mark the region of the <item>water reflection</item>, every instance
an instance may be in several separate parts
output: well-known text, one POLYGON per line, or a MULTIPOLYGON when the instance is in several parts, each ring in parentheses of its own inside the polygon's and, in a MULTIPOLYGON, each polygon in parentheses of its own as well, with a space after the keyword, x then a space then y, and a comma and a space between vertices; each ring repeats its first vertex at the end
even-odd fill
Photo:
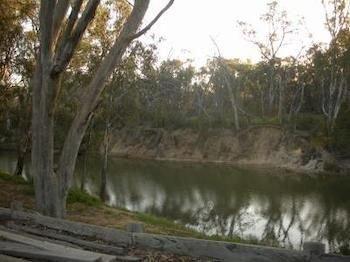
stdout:
MULTIPOLYGON (((265 172, 250 171, 213 165, 200 165, 147 161, 125 160, 112 160, 109 165, 107 184, 107 191, 110 205, 126 208, 130 210, 150 213, 172 219, 209 235, 253 237, 271 244, 278 243, 286 247, 300 248, 305 240, 315 240, 325 242, 331 251, 344 244, 349 243, 350 237, 350 177, 318 177, 317 179, 304 176, 289 174, 272 175, 265 172)), ((84 187, 89 193, 98 195, 101 163, 97 158, 90 157, 86 170, 84 187)), ((13 159, 7 154, 0 156, 0 169, 10 170, 14 168, 13 159)), ((75 184, 80 187, 83 169, 83 161, 79 161, 75 178, 75 184)))

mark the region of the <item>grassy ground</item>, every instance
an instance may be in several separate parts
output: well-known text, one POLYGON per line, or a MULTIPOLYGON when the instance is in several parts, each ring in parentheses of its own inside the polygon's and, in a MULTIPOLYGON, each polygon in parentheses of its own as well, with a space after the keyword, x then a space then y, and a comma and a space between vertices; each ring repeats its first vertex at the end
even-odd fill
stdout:
MULTIPOLYGON (((210 237, 187 228, 183 225, 178 224, 164 218, 158 217, 148 214, 132 212, 126 210, 110 207, 105 205, 97 198, 91 196, 86 193, 79 190, 71 190, 68 197, 67 204, 67 219, 69 220, 120 229, 125 229, 126 225, 130 223, 143 223, 147 233, 163 234, 187 237, 192 237, 204 239, 221 240, 232 242, 237 242, 253 244, 263 244, 254 239, 244 240, 238 237, 232 238, 226 238, 215 236, 210 237)), ((10 207, 12 200, 21 201, 25 209, 34 210, 34 192, 32 184, 25 181, 20 177, 13 176, 0 171, 0 207, 10 207)))

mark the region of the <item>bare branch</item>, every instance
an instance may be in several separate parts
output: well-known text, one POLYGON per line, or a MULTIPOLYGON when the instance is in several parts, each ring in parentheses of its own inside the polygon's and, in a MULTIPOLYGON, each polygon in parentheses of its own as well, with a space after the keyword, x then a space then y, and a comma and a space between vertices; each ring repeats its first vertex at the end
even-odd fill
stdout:
POLYGON ((150 23, 141 30, 135 34, 130 37, 131 39, 132 40, 137 38, 141 36, 151 29, 152 27, 160 18, 173 4, 175 0, 170 0, 168 3, 158 14, 150 23))

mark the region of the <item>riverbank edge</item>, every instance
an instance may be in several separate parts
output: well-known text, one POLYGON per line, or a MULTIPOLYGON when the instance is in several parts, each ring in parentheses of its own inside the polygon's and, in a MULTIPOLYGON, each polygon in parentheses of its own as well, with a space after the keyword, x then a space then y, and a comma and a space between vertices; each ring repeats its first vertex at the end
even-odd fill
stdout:
MULTIPOLYGON (((152 157, 137 155, 126 154, 122 154, 110 152, 109 157, 116 159, 143 160, 150 161, 169 162, 182 163, 205 164, 222 165, 246 169, 261 170, 272 170, 279 171, 301 175, 319 176, 328 175, 346 176, 350 175, 350 159, 337 159, 331 155, 333 160, 332 165, 328 170, 308 169, 301 166, 298 168, 294 166, 293 167, 285 165, 278 165, 263 163, 259 163, 234 161, 214 160, 202 159, 180 158, 174 158, 152 157)), ((4 146, 0 144, 0 150, 3 151, 16 152, 14 145, 8 145, 4 146)), ((93 151, 88 153, 92 155, 100 156, 100 151, 93 151)), ((78 154, 82 155, 87 152, 81 152, 78 154)))
POLYGON ((255 126, 242 130, 237 133, 230 129, 210 129, 205 131, 189 129, 189 128, 169 130, 161 128, 152 128, 140 127, 132 129, 128 128, 123 128, 113 133, 110 148, 110 156, 119 158, 162 161, 192 163, 202 163, 226 165, 247 168, 251 168, 285 170, 303 174, 331 174, 350 175, 350 158, 341 158, 334 153, 328 151, 326 146, 312 137, 289 131, 280 126, 268 126, 255 126))
MULTIPOLYGON (((336 170, 330 171, 309 169, 299 168, 294 168, 286 166, 280 165, 275 165, 263 163, 242 163, 233 161, 211 160, 201 160, 181 158, 165 158, 153 157, 136 156, 125 154, 117 154, 113 153, 109 155, 114 159, 140 160, 149 161, 169 162, 170 163, 200 164, 221 165, 229 167, 251 170, 264 171, 264 170, 273 171, 268 173, 273 174, 280 174, 280 172, 285 172, 284 176, 285 175, 293 174, 294 175, 322 176, 350 176, 350 160, 342 161, 338 161, 338 163, 335 167, 336 170)), ((98 155, 98 152, 94 152, 94 154, 98 155)))

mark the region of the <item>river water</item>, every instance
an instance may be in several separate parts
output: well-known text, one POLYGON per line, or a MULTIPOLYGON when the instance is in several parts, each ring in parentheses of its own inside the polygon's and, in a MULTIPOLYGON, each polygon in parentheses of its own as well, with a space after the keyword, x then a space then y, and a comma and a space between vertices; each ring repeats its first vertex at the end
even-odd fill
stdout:
MULTIPOLYGON (((299 249, 304 241, 323 241, 331 251, 335 250, 340 246, 348 245, 350 240, 350 176, 345 177, 333 176, 318 176, 312 177, 279 170, 267 170, 245 169, 212 164, 201 164, 115 159, 111 159, 109 163, 107 184, 108 204, 114 206, 164 217, 183 224, 190 228, 209 235, 217 235, 231 237, 236 236, 261 240, 269 244, 278 244, 285 247, 299 249)), ((79 187, 82 181, 81 177, 85 170, 84 186, 86 191, 94 195, 98 195, 101 161, 96 157, 79 158, 75 180, 75 184, 79 187)), ((0 170, 11 172, 15 166, 15 154, 7 152, 0 152, 0 170)), ((31 172, 28 164, 25 170, 26 177, 31 172)))

